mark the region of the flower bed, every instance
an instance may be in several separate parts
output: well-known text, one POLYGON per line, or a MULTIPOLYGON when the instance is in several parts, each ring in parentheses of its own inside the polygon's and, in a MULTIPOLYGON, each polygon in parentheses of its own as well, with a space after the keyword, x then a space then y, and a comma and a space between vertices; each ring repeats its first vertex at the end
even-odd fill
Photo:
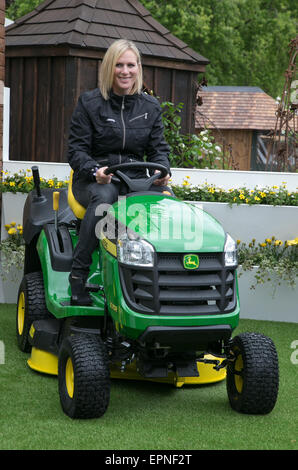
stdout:
MULTIPOLYGON (((7 171, 2 171, 2 175, 0 179, 0 192, 21 193, 27 193, 33 190, 34 186, 34 183, 31 168, 26 170, 20 170, 19 172, 11 174, 7 171)), ((55 177, 47 179, 40 177, 40 185, 41 189, 46 188, 60 188, 67 187, 69 181, 60 181, 55 177)))
POLYGON ((4 226, 7 232, 7 237, 0 242, 0 265, 1 269, 0 282, 0 303, 15 303, 17 300, 18 288, 23 274, 24 258, 25 249, 24 245, 24 241, 22 236, 23 230, 22 226, 13 222, 4 226))
POLYGON ((259 285, 266 283, 272 284, 273 288, 273 296, 278 287, 283 282, 290 288, 295 289, 298 275, 298 237, 292 240, 281 241, 273 236, 270 238, 266 238, 263 242, 259 243, 254 239, 248 244, 237 239, 238 249, 238 260, 241 267, 240 277, 244 271, 254 271, 254 280, 249 288, 254 289, 259 285))
POLYGON ((233 188, 226 190, 220 187, 206 183, 197 186, 193 186, 190 181, 190 177, 187 176, 181 185, 171 185, 173 191, 178 198, 189 201, 214 202, 218 202, 231 204, 267 205, 280 206, 298 206, 298 191, 289 191, 285 182, 280 186, 275 185, 271 187, 269 187, 249 189, 245 187, 239 188, 233 188))
POLYGON ((190 183, 190 178, 185 177, 182 185, 172 185, 172 188, 177 197, 199 206, 219 221, 225 230, 230 233, 233 238, 249 243, 253 237, 259 242, 274 235, 279 239, 283 240, 292 239, 298 232, 298 191, 288 191, 285 182, 280 186, 250 189, 244 187, 240 188, 223 189, 214 185, 205 184, 194 186, 190 183))

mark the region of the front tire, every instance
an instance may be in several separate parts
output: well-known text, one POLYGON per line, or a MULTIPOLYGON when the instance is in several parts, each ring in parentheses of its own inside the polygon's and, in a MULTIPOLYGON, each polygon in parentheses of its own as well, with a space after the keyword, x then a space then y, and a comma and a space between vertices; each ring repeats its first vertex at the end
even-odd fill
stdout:
POLYGON ((276 350, 273 341, 269 338, 263 335, 254 333, 243 333, 232 339, 231 346, 231 354, 233 359, 228 363, 227 372, 227 390, 230 403, 232 408, 239 412, 250 414, 266 414, 272 411, 276 403, 278 392, 279 382, 278 359, 276 350))
POLYGON ((88 419, 101 417, 106 411, 108 407, 110 395, 110 378, 107 352, 104 344, 99 336, 78 334, 66 337, 63 341, 59 352, 58 373, 58 377, 60 401, 62 408, 66 415, 74 419, 88 419))

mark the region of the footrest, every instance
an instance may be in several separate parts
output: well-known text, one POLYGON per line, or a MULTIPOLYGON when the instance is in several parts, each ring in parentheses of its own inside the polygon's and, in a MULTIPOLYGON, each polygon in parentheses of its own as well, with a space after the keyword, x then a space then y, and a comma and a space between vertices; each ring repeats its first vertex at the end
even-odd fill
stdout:
POLYGON ((95 292, 102 291, 104 289, 102 285, 90 283, 86 283, 85 286, 86 290, 90 291, 91 292, 95 292))

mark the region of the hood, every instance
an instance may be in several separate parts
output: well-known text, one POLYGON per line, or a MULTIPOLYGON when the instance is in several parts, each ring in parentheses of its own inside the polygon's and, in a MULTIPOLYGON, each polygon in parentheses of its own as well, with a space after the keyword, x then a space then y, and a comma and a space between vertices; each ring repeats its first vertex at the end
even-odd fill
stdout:
POLYGON ((113 216, 123 225, 134 232, 140 237, 146 240, 154 246, 157 252, 187 252, 191 251, 202 252, 220 252, 224 250, 225 237, 225 233, 219 222, 213 217, 195 205, 181 201, 173 197, 153 194, 151 195, 141 195, 131 196, 118 200, 111 208, 113 216))

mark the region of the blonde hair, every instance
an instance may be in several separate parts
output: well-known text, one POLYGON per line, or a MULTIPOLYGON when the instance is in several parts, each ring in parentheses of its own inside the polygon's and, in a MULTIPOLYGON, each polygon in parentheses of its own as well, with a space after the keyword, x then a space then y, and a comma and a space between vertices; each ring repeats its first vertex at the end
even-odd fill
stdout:
POLYGON ((116 64, 120 56, 128 50, 131 50, 136 56, 138 66, 139 70, 136 80, 131 90, 131 94, 137 93, 141 93, 142 88, 143 84, 143 75, 142 70, 141 59, 139 51, 133 42, 125 39, 120 39, 111 44, 111 45, 106 52, 100 67, 99 78, 99 87, 103 97, 107 100, 109 99, 109 94, 112 88, 114 77, 114 73, 116 64))

